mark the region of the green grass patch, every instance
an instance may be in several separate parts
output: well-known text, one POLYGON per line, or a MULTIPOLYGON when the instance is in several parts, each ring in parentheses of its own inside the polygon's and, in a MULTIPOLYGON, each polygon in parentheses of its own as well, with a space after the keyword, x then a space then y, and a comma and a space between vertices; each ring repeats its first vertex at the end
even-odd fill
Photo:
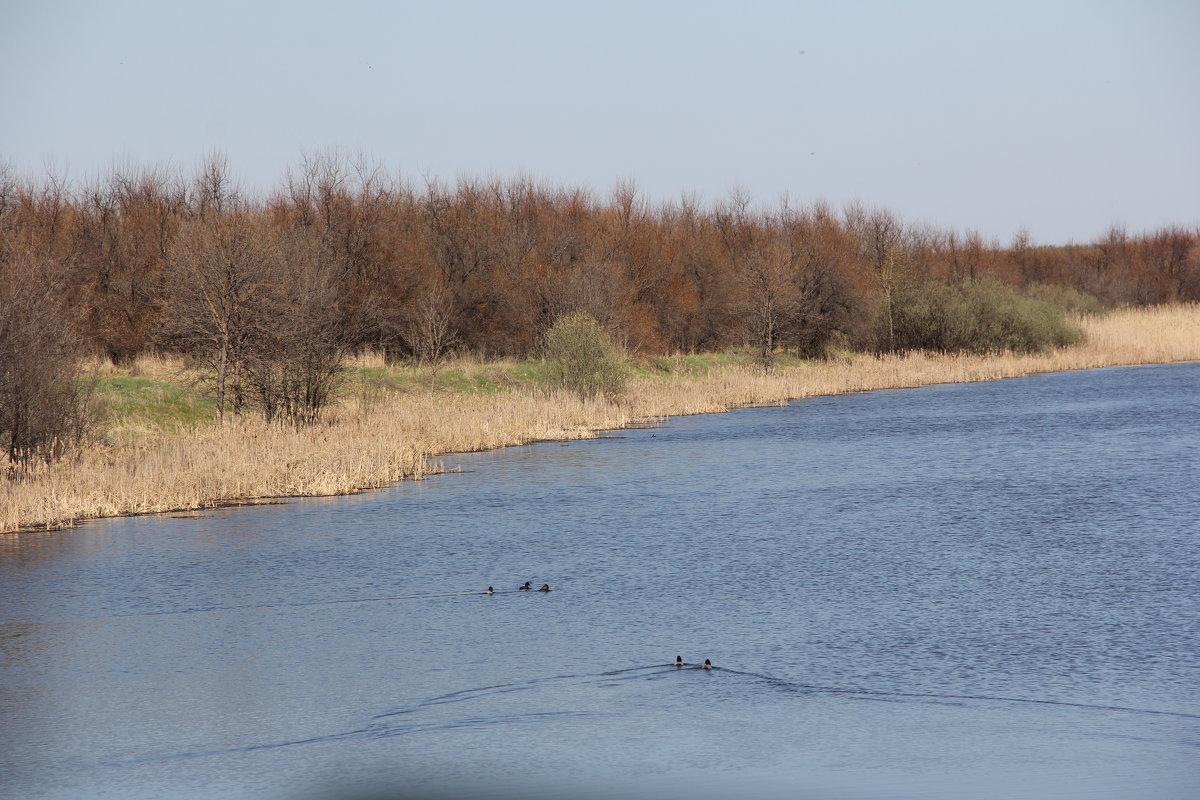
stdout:
MULTIPOLYGON (((655 356, 645 361, 633 364, 631 368, 637 376, 664 379, 673 377, 694 378, 704 377, 714 369, 732 366, 740 366, 760 368, 757 354, 752 348, 734 348, 729 350, 719 352, 655 356)), ((775 353, 775 368, 787 368, 805 365, 811 361, 782 350, 775 353)))
POLYGON ((428 387, 452 392, 469 393, 496 393, 503 388, 493 377, 485 372, 476 372, 470 375, 463 368, 449 367, 438 371, 435 378, 431 372, 428 381, 428 387))
POLYGON ((511 378, 517 385, 538 386, 545 386, 551 382, 551 368, 547 362, 539 360, 526 360, 512 363, 510 371, 511 378))
POLYGON ((141 377, 111 376, 96 378, 93 385, 92 398, 99 415, 105 423, 119 422, 174 432, 212 421, 215 417, 215 403, 204 395, 198 388, 141 377))

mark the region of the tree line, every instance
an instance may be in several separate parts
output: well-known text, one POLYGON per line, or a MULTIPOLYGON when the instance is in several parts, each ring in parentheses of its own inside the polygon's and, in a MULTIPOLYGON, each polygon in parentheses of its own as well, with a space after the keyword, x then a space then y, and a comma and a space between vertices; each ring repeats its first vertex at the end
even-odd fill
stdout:
POLYGON ((1012 326, 1005 314, 1044 316, 1046 304, 1074 308, 1200 300, 1200 231, 1173 226, 1135 236, 1116 226, 1091 244, 1037 245, 1022 231, 1004 245, 967 233, 907 223, 886 209, 822 204, 758 206, 741 192, 708 206, 686 197, 671 203, 650 203, 629 183, 602 197, 584 188, 546 186, 527 178, 405 182, 364 161, 324 152, 306 157, 269 193, 253 197, 238 188, 223 158, 215 155, 189 176, 154 168, 117 168, 102 177, 74 184, 52 175, 30 182, 0 163, 0 425, 10 458, 45 438, 26 428, 44 401, 22 396, 29 368, 69 373, 63 366, 87 351, 125 362, 150 349, 182 353, 206 370, 221 414, 252 406, 271 416, 310 421, 327 399, 344 353, 371 348, 396 359, 435 361, 456 350, 487 357, 533 354, 554 321, 573 312, 587 314, 628 351, 647 354, 752 347, 766 366, 781 349, 816 358, 835 345, 882 352, 910 349, 1034 349, 1056 341, 988 336, 1012 326))

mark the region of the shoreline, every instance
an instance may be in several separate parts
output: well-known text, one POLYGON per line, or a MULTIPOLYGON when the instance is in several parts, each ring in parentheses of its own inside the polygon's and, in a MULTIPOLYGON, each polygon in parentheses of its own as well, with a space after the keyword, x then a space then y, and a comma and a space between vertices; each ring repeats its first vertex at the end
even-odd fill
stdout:
POLYGON ((1059 371, 1200 361, 1200 304, 1122 310, 1080 321, 1086 336, 1084 343, 1044 354, 971 356, 919 353, 879 357, 856 354, 781 369, 769 374, 749 367, 719 366, 700 376, 643 377, 633 381, 620 401, 582 400, 562 392, 544 393, 516 391, 494 394, 415 392, 368 399, 348 398, 313 427, 297 430, 274 426, 250 417, 125 445, 86 449, 75 458, 39 470, 24 480, 0 484, 0 534, 62 530, 89 519, 189 512, 281 502, 289 498, 349 495, 442 472, 438 457, 550 441, 585 439, 655 419, 726 411, 743 407, 782 405, 803 398, 955 383, 970 383, 1059 371))

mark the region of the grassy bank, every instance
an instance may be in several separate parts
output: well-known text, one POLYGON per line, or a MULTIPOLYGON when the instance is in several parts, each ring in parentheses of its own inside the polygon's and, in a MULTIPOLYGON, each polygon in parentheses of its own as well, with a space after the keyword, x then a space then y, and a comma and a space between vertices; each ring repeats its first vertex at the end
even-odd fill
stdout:
POLYGON ((315 426, 297 430, 248 417, 213 426, 211 405, 195 392, 176 363, 148 359, 128 369, 97 368, 95 393, 107 416, 107 437, 71 459, 17 480, 0 482, 0 532, 60 527, 88 518, 211 507, 278 497, 346 494, 437 471, 437 454, 490 449, 544 440, 590 438, 597 431, 656 417, 716 412, 740 405, 778 403, 792 398, 953 382, 990 380, 1039 372, 1200 359, 1200 305, 1128 310, 1082 320, 1085 343, 1042 355, 950 356, 922 354, 882 357, 851 355, 829 361, 786 361, 768 375, 736 354, 664 357, 639 365, 626 397, 618 403, 578 398, 546 389, 542 365, 535 363, 453 363, 434 376, 429 370, 397 369, 368 358, 353 362, 339 403, 315 426))

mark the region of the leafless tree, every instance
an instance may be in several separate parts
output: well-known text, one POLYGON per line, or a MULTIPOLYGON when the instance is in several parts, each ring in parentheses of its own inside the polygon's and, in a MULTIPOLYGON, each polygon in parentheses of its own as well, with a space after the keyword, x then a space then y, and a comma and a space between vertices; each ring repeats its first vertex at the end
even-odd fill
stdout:
POLYGON ((86 392, 79 382, 82 347, 79 337, 69 324, 63 299, 63 280, 65 270, 37 254, 7 249, 0 253, 0 444, 10 465, 9 475, 17 474, 21 466, 37 460, 49 461, 60 457, 70 444, 86 435, 90 421, 86 403, 86 392))
POLYGON ((818 204, 783 221, 790 248, 790 311, 783 334, 783 344, 805 357, 824 357, 832 343, 838 340, 845 344, 858 335, 862 304, 848 277, 849 266, 848 239, 841 231, 828 208, 818 204))
POLYGON ((878 209, 868 212, 858 207, 851 207, 847 212, 847 221, 857 237, 861 254, 869 265, 882 300, 885 350, 894 350, 896 345, 896 304, 909 276, 909 258, 902 246, 904 230, 899 220, 889 211, 878 209))
MULTIPOLYGON (((794 311, 794 298, 788 276, 794 269, 798 254, 787 237, 780 236, 776 219, 757 218, 749 212, 749 196, 741 190, 735 190, 726 204, 715 213, 715 220, 724 249, 743 292, 739 306, 746 336, 754 345, 757 359, 765 371, 774 366, 775 354, 788 318, 794 311)), ((780 213, 780 218, 787 217, 790 213, 786 207, 780 213)))
POLYGON ((231 176, 227 158, 223 153, 214 152, 203 160, 192 183, 189 198, 189 206, 193 215, 201 217, 218 217, 236 208, 241 202, 240 191, 231 176))
POLYGON ((451 293, 443 286, 436 286, 424 294, 417 304, 413 315, 404 328, 402 337, 414 355, 418 363, 429 367, 436 378, 438 368, 449 353, 457 338, 453 328, 453 306, 451 293))
POLYGON ((159 321, 159 339, 190 356, 199 367, 215 399, 218 419, 223 420, 227 409, 239 414, 246 405, 250 363, 256 357, 268 323, 265 316, 275 290, 271 256, 271 242, 265 231, 240 212, 218 216, 210 215, 187 224, 174 243, 166 276, 166 294, 171 298, 159 321))
POLYGON ((279 419, 298 425, 314 423, 331 400, 342 375, 342 364, 347 351, 347 339, 338 303, 338 283, 314 250, 310 238, 293 232, 276 232, 266 258, 271 290, 260 307, 260 322, 256 330, 248 360, 249 382, 267 420, 279 419))

